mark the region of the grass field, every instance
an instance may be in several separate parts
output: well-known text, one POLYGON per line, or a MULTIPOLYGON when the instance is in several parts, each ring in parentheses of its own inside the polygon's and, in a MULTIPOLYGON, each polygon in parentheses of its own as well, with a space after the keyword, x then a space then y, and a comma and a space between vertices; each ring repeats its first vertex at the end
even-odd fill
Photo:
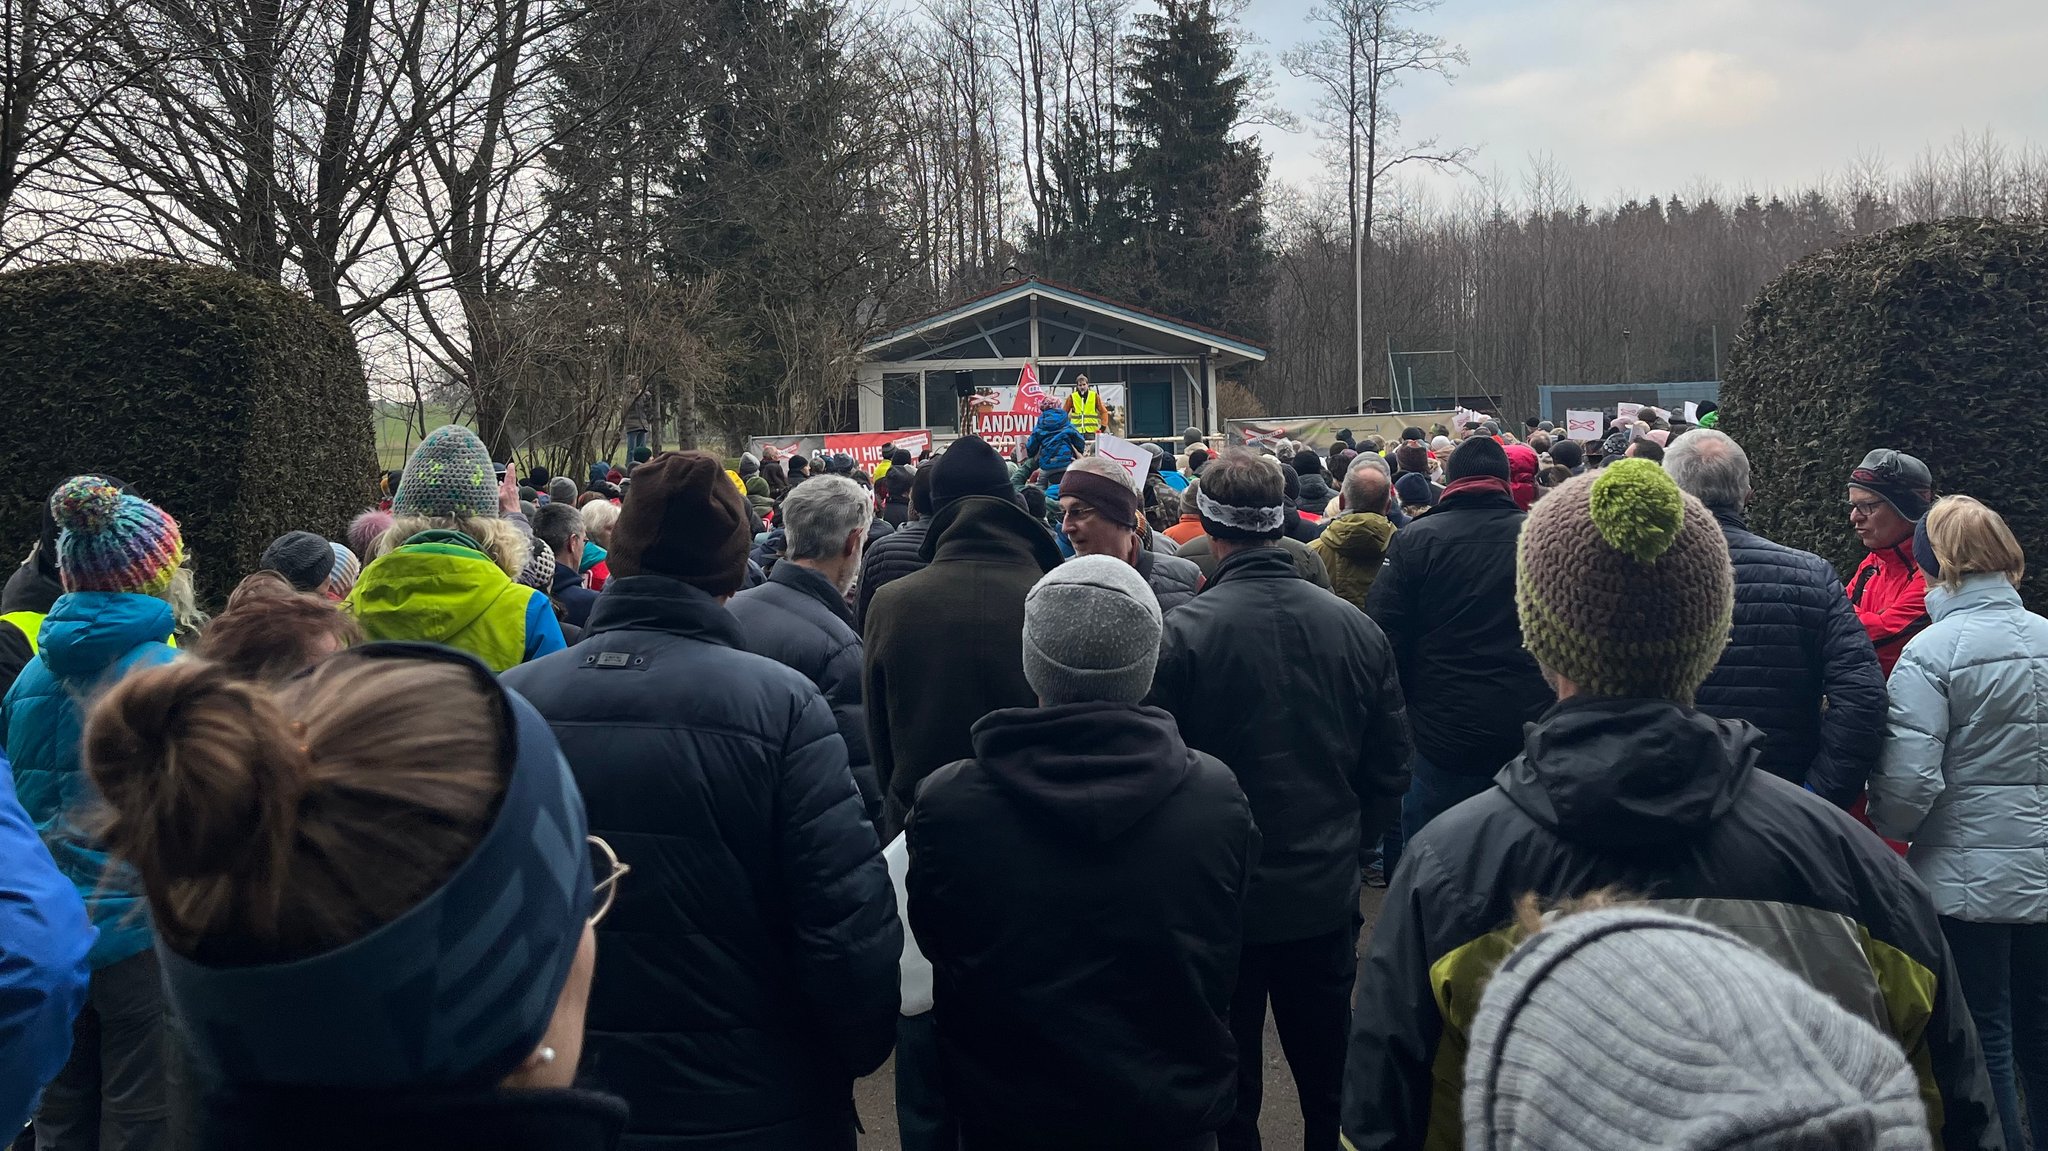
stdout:
MULTIPOLYGON (((374 401, 374 426, 378 465, 381 470, 396 470, 402 468, 411 450, 420 440, 419 428, 413 420, 414 410, 411 405, 374 401)), ((429 430, 454 421, 450 409, 429 405, 426 412, 426 425, 429 430)))

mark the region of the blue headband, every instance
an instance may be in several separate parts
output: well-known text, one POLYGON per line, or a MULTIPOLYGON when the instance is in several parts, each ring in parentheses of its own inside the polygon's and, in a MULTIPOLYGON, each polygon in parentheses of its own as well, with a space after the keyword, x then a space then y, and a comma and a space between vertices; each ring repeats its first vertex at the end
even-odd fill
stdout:
POLYGON ((1925 573, 1928 578, 1940 579, 1940 566, 1928 533, 1928 517, 1923 515, 1916 524, 1912 547, 1914 561, 1925 573))
POLYGON ((472 668, 501 703, 509 770, 505 795, 490 831, 443 885, 405 913, 362 938, 320 955, 267 966, 209 966, 180 955, 159 940, 156 946, 173 1012, 190 1031, 199 1061, 226 1083, 374 1088, 493 1085, 516 1069, 540 1043, 554 1012, 593 904, 593 887, 584 806, 569 769, 546 723, 528 702, 500 686, 481 663, 461 653, 424 644, 378 643, 352 649, 341 658, 394 658, 456 662, 472 668))

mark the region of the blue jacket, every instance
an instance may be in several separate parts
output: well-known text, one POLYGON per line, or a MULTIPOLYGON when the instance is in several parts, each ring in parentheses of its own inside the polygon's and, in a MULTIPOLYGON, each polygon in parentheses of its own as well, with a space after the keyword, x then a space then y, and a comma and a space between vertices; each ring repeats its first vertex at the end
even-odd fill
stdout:
POLYGON ((506 672, 503 682, 532 702, 553 728, 585 800, 591 832, 604 838, 635 868, 599 933, 597 969, 588 1010, 584 1065, 593 1083, 626 1098, 633 1110, 624 1147, 762 1151, 826 1146, 852 1126, 853 1081, 884 1063, 894 1042, 903 940, 892 884, 848 767, 846 750, 828 704, 803 674, 743 650, 739 622, 707 593, 664 576, 616 577, 598 598, 580 644, 506 672))
POLYGON ((0 747, 12 761, 13 788, 56 862, 87 905, 99 935, 88 957, 95 971, 139 954, 152 944, 139 878, 126 865, 115 863, 76 821, 95 793, 79 762, 84 716, 79 701, 106 689, 133 668, 167 662, 175 653, 165 642, 175 628, 174 615, 164 600, 139 594, 79 592, 61 596, 44 622, 38 656, 30 662, 0 705, 0 747))
POLYGON ((2040 819, 2048 795, 2048 748, 2040 736, 2048 720, 2048 619, 2026 610, 2015 588, 2000 574, 1967 575, 1957 592, 1929 586, 1926 605, 1934 623, 1907 642, 1890 680, 1889 733, 1871 787, 1870 815, 1876 828, 1888 836, 1912 841, 1907 860, 1926 885, 1938 913, 1968 921, 2048 923, 2048 834, 2040 819))
POLYGON ((1086 442, 1081 432, 1074 427, 1068 414, 1056 407, 1041 412, 1036 426, 1025 444, 1026 455, 1037 455, 1039 471, 1047 474, 1063 471, 1086 448, 1086 442))
POLYGON ((1884 678, 1873 647, 1831 566, 1818 556, 1782 546, 1746 530, 1741 514, 1727 508, 1714 508, 1729 547, 1736 580, 1731 642, 1696 696, 1696 708, 1718 718, 1751 722, 1767 735, 1757 765, 1846 808, 1861 797, 1883 739, 1886 699, 1884 678))
POLYGON ((17 1132, 27 1120, 41 1090, 66 1063, 71 1048, 73 1020, 84 1004, 91 970, 87 956, 96 936, 77 891, 59 870, 15 796, 4 758, 0 758, 0 1132, 17 1132))

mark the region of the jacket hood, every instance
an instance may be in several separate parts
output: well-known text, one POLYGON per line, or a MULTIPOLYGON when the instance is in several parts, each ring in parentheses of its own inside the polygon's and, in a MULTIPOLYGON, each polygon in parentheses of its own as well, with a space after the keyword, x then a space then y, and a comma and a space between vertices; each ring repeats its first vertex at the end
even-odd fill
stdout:
POLYGON ((41 630, 39 654, 51 672, 61 679, 97 677, 141 644, 167 641, 177 625, 169 604, 156 597, 132 593, 79 592, 62 595, 51 608, 41 630))
POLYGON ((1496 779, 1511 800, 1534 820, 1567 840, 1601 848, 1638 848, 1695 836, 1726 812, 1741 793, 1760 754, 1763 733, 1746 722, 1719 720, 1664 700, 1577 698, 1556 705, 1538 722, 1525 729, 1525 752, 1507 765, 1496 779))
POLYGON ((365 568, 346 601, 349 610, 371 635, 399 635, 425 642, 447 643, 487 612, 512 579, 485 553, 452 542, 409 543, 381 556, 365 568))
POLYGON ((1383 515, 1375 513, 1345 513, 1327 522, 1320 539, 1347 559, 1360 563, 1376 562, 1384 556, 1385 549, 1395 530, 1393 524, 1383 515))
POLYGON ((1171 795, 1192 771, 1193 754, 1186 746, 1171 715, 1158 708, 1111 702, 1089 702, 1052 707, 997 710, 980 719, 971 730, 976 762, 1004 792, 1073 837, 1100 844, 1123 836, 1171 795))
POLYGON ((920 557, 929 563, 947 560, 989 560, 1028 563, 1035 562, 1043 573, 1053 571, 1064 559, 1050 532, 1015 503, 993 496, 966 496, 951 501, 933 517, 919 548, 920 557))
POLYGON ((64 594, 60 581, 54 573, 46 570, 41 560, 40 544, 37 550, 8 577, 0 594, 0 614, 24 611, 47 613, 58 598, 64 594))
POLYGON ((1071 417, 1062 408, 1054 407, 1041 411, 1035 427, 1037 432, 1055 433, 1064 430, 1072 425, 1071 417))

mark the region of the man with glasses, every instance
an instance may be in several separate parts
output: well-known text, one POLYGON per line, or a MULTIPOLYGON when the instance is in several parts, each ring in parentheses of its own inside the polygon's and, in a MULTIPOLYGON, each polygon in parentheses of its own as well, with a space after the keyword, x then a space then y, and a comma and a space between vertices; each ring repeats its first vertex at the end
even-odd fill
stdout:
POLYGON ((1848 485, 1848 508, 1851 526, 1869 553, 1848 583, 1847 594, 1874 645, 1884 674, 1888 677, 1907 641, 1930 624, 1925 605, 1925 581, 1911 551, 1915 527, 1932 503, 1932 474, 1923 461, 1887 447, 1871 450, 1851 473, 1848 485))

